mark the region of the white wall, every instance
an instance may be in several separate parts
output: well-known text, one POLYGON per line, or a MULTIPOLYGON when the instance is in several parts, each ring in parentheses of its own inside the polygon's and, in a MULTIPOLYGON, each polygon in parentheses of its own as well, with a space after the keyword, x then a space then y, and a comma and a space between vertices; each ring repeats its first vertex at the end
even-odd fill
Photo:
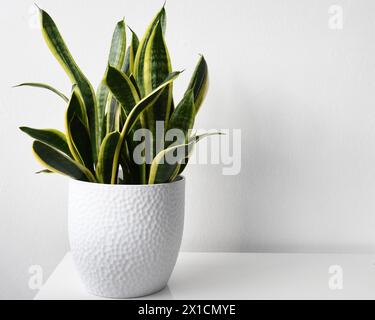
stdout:
MULTIPOLYGON (((176 95, 181 96, 200 52, 204 54, 210 66, 211 85, 208 97, 197 122, 199 128, 242 128, 242 170, 238 176, 222 176, 220 166, 193 166, 188 169, 186 224, 182 250, 231 251, 355 252, 374 251, 375 245, 375 23, 373 16, 375 4, 372 0, 345 1, 279 0, 185 1, 169 0, 167 4, 168 22, 167 38, 175 69, 187 69, 176 83, 176 95), (328 7, 335 3, 344 8, 344 29, 337 31, 328 28, 328 7)), ((33 0, 8 1, 0 12, 0 36, 2 40, 0 70, 0 298, 31 298, 35 292, 28 289, 28 267, 32 264, 42 265, 46 277, 68 249, 66 230, 66 210, 67 180, 61 177, 33 175, 39 168, 30 151, 31 141, 16 128, 21 125, 63 128, 64 104, 52 94, 34 89, 10 89, 11 85, 24 81, 41 81, 50 83, 68 93, 70 84, 44 44, 39 31, 34 26, 33 0)), ((53 16, 80 66, 96 86, 105 68, 108 48, 114 23, 124 15, 129 25, 140 33, 164 1, 128 0, 86 1, 79 0, 51 1, 41 0, 37 2, 53 16)))

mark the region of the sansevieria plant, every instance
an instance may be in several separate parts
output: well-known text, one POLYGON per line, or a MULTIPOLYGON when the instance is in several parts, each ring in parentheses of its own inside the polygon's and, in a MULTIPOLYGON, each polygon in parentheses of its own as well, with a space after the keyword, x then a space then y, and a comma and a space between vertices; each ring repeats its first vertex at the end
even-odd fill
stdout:
POLYGON ((119 21, 114 29, 107 67, 103 79, 96 91, 76 63, 68 49, 55 23, 47 12, 39 8, 42 33, 48 46, 69 77, 73 86, 69 97, 49 85, 40 83, 23 83, 18 86, 33 86, 51 90, 63 99, 67 105, 65 117, 65 133, 52 129, 35 129, 28 127, 19 128, 35 140, 32 147, 36 158, 47 169, 40 171, 49 173, 54 172, 66 175, 76 180, 109 184, 153 184, 173 181, 184 169, 191 153, 191 147, 205 135, 191 134, 195 118, 205 97, 208 86, 208 71, 205 59, 202 55, 199 60, 187 89, 181 100, 176 105, 173 98, 173 82, 181 73, 173 70, 165 39, 166 17, 164 6, 154 18, 140 41, 134 31, 130 29, 131 41, 127 41, 125 20, 119 21), (173 139, 166 139, 166 133, 174 130, 182 134, 173 139), (163 124, 161 138, 157 134, 159 123, 163 124), (141 132, 148 132, 150 139, 145 135, 141 132))

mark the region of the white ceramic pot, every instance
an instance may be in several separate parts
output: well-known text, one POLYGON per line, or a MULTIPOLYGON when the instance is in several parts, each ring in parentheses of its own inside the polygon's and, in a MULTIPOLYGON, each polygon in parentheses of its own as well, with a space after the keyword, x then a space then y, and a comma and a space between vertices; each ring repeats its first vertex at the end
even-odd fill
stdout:
POLYGON ((146 185, 111 185, 90 183, 74 180, 70 180, 69 193, 69 237, 72 254, 79 274, 88 292, 100 296, 116 298, 124 298, 137 297, 150 294, 158 291, 165 287, 175 265, 179 250, 183 231, 184 215, 185 180, 182 176, 178 181, 166 184, 146 185))

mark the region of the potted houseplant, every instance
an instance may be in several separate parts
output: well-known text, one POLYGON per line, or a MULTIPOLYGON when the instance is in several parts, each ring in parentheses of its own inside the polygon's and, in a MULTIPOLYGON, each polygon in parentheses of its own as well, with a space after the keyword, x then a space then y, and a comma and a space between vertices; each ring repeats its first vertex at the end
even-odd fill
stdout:
POLYGON ((172 91, 173 82, 181 72, 173 72, 164 36, 166 25, 166 16, 164 6, 153 19, 140 41, 134 31, 130 30, 131 40, 127 42, 125 20, 118 22, 113 33, 108 63, 103 79, 96 92, 71 55, 52 18, 44 10, 39 9, 42 33, 48 46, 69 77, 73 85, 71 94, 67 96, 49 85, 38 83, 23 83, 19 86, 33 86, 48 89, 58 94, 67 104, 65 119, 65 133, 52 129, 37 129, 26 127, 19 128, 35 140, 32 147, 35 157, 43 165, 45 173, 59 173, 70 177, 69 196, 69 240, 76 267, 87 290, 95 295, 120 298, 135 297, 153 293, 163 288, 167 283, 176 261, 182 237, 184 216, 185 179, 181 175, 185 167, 194 144, 206 135, 196 135, 191 133, 195 117, 204 99, 208 85, 208 73, 206 61, 201 55, 185 94, 175 106, 172 91), (157 131, 163 124, 161 137, 157 131))

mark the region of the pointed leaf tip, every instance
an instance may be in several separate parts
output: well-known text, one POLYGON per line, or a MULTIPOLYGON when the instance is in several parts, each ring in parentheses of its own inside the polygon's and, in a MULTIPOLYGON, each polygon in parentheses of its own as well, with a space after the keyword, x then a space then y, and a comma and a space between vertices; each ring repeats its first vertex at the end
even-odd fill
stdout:
POLYGON ((125 24, 125 17, 121 17, 123 18, 117 22, 117 25, 121 24, 125 24))

